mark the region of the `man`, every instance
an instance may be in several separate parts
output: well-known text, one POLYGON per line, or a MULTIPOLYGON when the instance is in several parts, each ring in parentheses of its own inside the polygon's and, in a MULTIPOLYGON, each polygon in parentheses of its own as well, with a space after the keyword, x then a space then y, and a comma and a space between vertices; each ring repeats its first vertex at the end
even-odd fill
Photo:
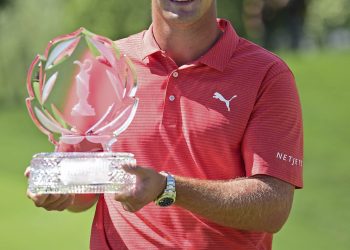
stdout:
MULTIPOLYGON (((152 11, 153 23, 148 30, 117 42, 118 46, 134 62, 139 80, 138 96, 140 100, 138 111, 129 129, 120 136, 112 150, 134 153, 139 165, 123 167, 126 171, 137 176, 136 187, 130 192, 100 195, 38 195, 28 194, 35 204, 48 210, 61 210, 82 211, 92 206, 98 199, 91 237, 91 249, 271 249, 272 234, 280 230, 287 218, 292 204, 294 189, 302 187, 302 125, 299 101, 293 77, 287 66, 277 57, 238 36, 228 21, 216 19, 216 0, 152 0, 152 11)), ((80 150, 87 150, 90 145, 80 145, 80 150)))

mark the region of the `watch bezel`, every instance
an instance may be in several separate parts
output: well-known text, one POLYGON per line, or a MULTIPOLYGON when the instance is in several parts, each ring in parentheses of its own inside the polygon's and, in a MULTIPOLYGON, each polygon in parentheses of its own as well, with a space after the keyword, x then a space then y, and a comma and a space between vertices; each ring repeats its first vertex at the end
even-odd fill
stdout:
POLYGON ((174 198, 170 197, 166 196, 168 197, 163 197, 156 201, 158 202, 156 204, 161 207, 165 207, 170 206, 174 203, 174 198))
POLYGON ((161 207, 166 207, 170 206, 175 203, 176 197, 175 178, 170 174, 165 172, 161 172, 159 173, 165 176, 166 176, 166 186, 162 194, 155 200, 155 204, 161 207))

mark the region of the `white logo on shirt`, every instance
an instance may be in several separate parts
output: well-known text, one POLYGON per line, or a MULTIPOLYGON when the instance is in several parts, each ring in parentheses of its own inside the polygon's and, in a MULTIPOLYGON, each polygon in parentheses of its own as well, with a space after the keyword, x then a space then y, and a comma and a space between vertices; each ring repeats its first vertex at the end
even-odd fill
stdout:
POLYGON ((213 96, 214 99, 217 99, 225 103, 228 111, 230 111, 230 103, 233 99, 237 97, 237 95, 232 96, 229 100, 226 100, 219 92, 215 92, 213 96))
POLYGON ((290 155, 280 152, 277 152, 276 157, 279 161, 280 160, 287 162, 292 166, 298 166, 302 167, 303 165, 303 161, 290 155))

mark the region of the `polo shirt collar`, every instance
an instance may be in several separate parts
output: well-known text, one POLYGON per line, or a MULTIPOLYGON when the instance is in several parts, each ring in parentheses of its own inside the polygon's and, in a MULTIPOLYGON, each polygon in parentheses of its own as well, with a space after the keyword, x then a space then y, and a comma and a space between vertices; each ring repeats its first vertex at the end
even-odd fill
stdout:
POLYGON ((157 52, 160 52, 161 50, 159 46, 154 37, 153 32, 153 25, 151 24, 148 30, 146 30, 142 39, 142 44, 141 59, 143 60, 147 57, 157 52))
MULTIPOLYGON (((223 32, 223 33, 210 50, 198 59, 194 63, 198 62, 220 71, 223 71, 233 54, 239 42, 239 37, 230 23, 226 20, 222 19, 218 19, 217 23, 219 27, 223 32)), ((143 60, 147 57, 158 52, 162 51, 156 41, 153 34, 153 26, 151 25, 148 30, 145 31, 143 38, 141 55, 143 60)))
POLYGON ((199 62, 216 69, 220 71, 223 71, 225 67, 228 63, 232 56, 239 42, 239 37, 232 26, 228 21, 222 19, 218 19, 218 24, 219 28, 223 31, 222 35, 220 37, 213 46, 213 47, 208 50, 203 56, 198 59, 199 62))

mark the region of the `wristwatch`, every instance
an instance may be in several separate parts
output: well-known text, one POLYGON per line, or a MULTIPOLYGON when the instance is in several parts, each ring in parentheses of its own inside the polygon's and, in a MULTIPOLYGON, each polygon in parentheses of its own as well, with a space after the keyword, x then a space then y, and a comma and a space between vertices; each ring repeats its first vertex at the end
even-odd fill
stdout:
POLYGON ((171 205, 175 202, 176 198, 176 190, 175 179, 171 174, 162 171, 162 172, 159 173, 166 177, 166 186, 162 194, 155 200, 155 204, 161 207, 166 207, 171 205))

